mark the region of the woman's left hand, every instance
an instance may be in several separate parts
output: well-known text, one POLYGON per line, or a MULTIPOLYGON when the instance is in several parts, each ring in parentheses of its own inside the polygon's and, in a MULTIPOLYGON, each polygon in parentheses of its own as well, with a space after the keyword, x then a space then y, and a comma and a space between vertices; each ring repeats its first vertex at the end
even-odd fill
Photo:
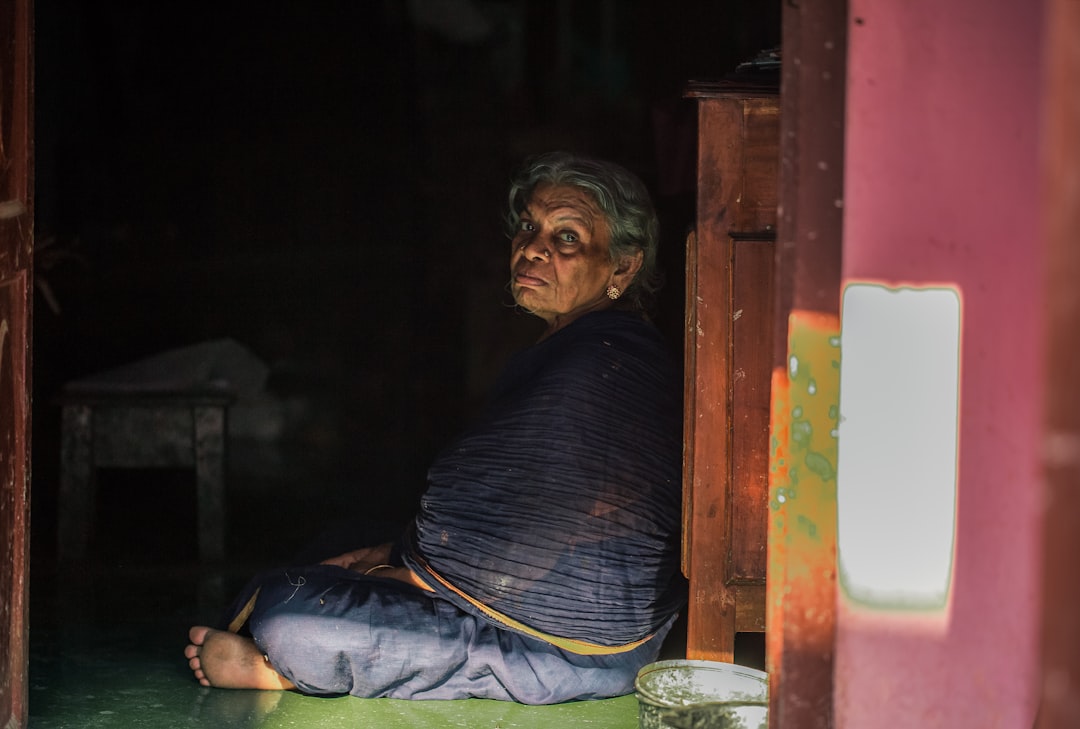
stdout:
POLYGON ((347 569, 360 572, 365 572, 378 565, 388 564, 393 543, 388 543, 354 550, 322 561, 321 564, 338 566, 347 569))
POLYGON ((371 574, 383 578, 394 579, 414 586, 430 593, 433 589, 407 567, 402 566, 398 567, 388 564, 392 546, 392 542, 380 545, 356 550, 325 560, 319 564, 337 566, 365 574, 371 574))

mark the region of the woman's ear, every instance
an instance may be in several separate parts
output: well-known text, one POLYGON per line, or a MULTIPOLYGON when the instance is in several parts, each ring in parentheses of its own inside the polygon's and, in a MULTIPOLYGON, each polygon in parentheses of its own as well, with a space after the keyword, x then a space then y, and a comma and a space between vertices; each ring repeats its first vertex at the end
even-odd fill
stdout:
POLYGON ((620 258, 613 273, 612 279, 612 283, 624 292, 633 281, 643 264, 643 251, 637 250, 632 253, 620 258))

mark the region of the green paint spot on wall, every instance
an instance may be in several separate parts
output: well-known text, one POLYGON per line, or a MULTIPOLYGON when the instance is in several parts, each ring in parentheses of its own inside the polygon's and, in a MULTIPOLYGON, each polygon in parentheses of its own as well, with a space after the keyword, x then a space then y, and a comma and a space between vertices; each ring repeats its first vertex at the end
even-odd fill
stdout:
POLYGON ((836 473, 835 468, 829 459, 819 453, 813 452, 809 452, 805 459, 806 466, 823 480, 827 482, 835 479, 836 473))
POLYGON ((808 447, 811 441, 813 432, 813 428, 810 422, 803 420, 804 421, 793 422, 790 429, 791 435, 791 440, 796 444, 803 447, 808 447))

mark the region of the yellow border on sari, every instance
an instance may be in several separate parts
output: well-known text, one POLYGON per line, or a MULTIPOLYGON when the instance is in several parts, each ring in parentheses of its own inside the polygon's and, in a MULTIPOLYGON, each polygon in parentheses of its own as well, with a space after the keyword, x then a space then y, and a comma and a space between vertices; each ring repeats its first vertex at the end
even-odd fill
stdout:
POLYGON ((413 556, 419 565, 423 568, 425 576, 429 576, 455 594, 462 598, 490 619, 504 626, 518 631, 567 651, 581 655, 614 655, 628 652, 642 645, 651 639, 654 634, 627 644, 616 646, 606 646, 576 639, 566 638, 545 633, 507 616, 463 592, 433 570, 430 566, 413 556))

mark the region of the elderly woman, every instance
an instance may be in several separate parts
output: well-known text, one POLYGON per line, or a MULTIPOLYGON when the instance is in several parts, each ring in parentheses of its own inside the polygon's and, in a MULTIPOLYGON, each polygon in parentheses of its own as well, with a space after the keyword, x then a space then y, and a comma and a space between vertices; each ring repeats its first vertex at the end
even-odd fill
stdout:
POLYGON ((310 694, 431 699, 478 697, 541 704, 631 693, 637 670, 656 658, 684 597, 678 570, 678 533, 680 521, 681 376, 644 312, 656 290, 657 221, 644 185, 621 166, 556 152, 529 161, 513 181, 509 197, 511 291, 518 305, 547 322, 541 341, 514 357, 497 382, 484 415, 433 462, 420 508, 405 534, 393 543, 361 548, 312 566, 277 569, 258 576, 239 598, 228 629, 192 628, 185 655, 203 686, 297 690, 310 694))

